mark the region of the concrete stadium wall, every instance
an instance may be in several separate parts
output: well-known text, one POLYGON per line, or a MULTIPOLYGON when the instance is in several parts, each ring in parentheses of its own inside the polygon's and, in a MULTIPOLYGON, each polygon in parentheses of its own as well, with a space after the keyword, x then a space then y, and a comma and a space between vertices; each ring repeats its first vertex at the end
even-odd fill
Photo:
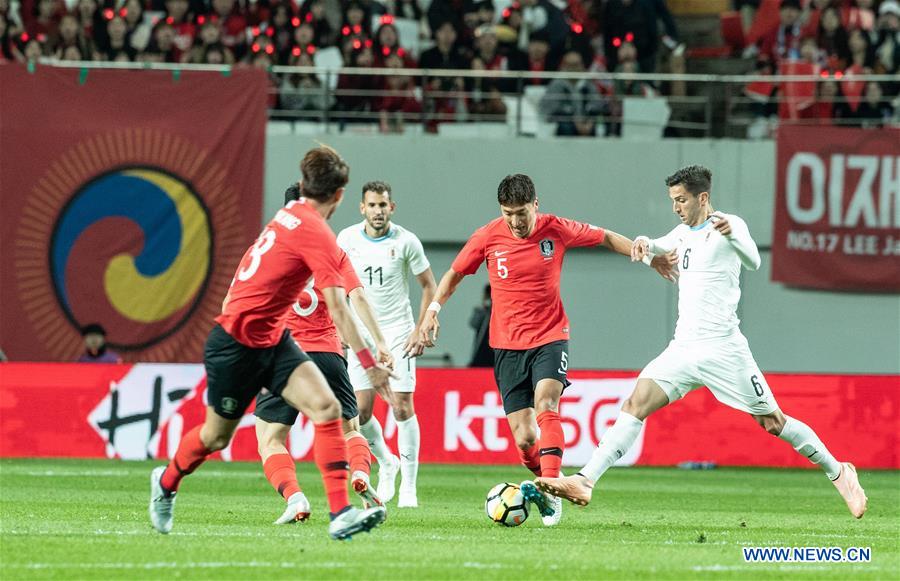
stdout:
MULTIPOLYGON (((770 254, 774 203, 775 143, 720 140, 667 140, 648 143, 594 140, 482 140, 422 136, 270 135, 267 140, 264 218, 269 219, 282 203, 284 187, 299 178, 298 159, 318 141, 336 147, 352 165, 347 199, 331 221, 336 231, 359 220, 358 205, 362 183, 379 178, 391 182, 398 205, 395 221, 415 231, 423 241, 437 278, 448 268, 458 250, 473 230, 498 215, 495 188, 504 175, 520 172, 530 174, 536 183, 542 210, 604 226, 627 235, 661 235, 676 225, 662 180, 683 164, 702 163, 714 171, 713 201, 716 208, 743 216, 762 251, 763 265, 759 272, 743 274, 743 296, 738 316, 760 366, 769 372, 900 373, 900 296, 793 290, 770 281, 770 254)), ((572 325, 571 359, 573 368, 621 369, 642 367, 665 347, 675 328, 677 292, 648 268, 598 250, 576 250, 568 254, 563 277, 563 297, 572 325)), ((443 313, 439 352, 450 352, 457 366, 468 362, 473 332, 466 325, 471 309, 478 304, 486 276, 483 270, 464 282, 443 313)))

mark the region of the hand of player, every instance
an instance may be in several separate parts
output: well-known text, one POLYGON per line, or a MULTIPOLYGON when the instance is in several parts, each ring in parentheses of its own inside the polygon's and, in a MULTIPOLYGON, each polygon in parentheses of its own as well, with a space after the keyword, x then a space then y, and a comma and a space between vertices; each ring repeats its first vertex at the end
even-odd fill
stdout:
POLYGON ((638 238, 633 241, 631 252, 631 261, 636 262, 641 261, 649 252, 649 242, 644 238, 638 238))
POLYGON ((403 348, 405 358, 418 357, 424 352, 425 345, 419 340, 419 333, 418 329, 415 329, 408 338, 403 348))
POLYGON ((419 336, 418 341, 425 347, 434 347, 438 337, 440 326, 436 312, 432 310, 428 310, 425 314, 418 331, 419 336))
POLYGON ((386 402, 393 405, 394 397, 394 393, 390 385, 389 378, 399 379, 399 377, 393 374, 390 369, 381 364, 377 364, 373 367, 366 369, 366 373, 371 384, 378 395, 386 402))
POLYGON ((728 220, 724 215, 719 212, 715 212, 709 217, 713 220, 714 228, 724 236, 729 237, 732 233, 732 229, 728 220))
POLYGON ((386 345, 382 344, 376 344, 376 360, 383 365, 389 369, 393 370, 394 366, 394 358, 390 350, 386 345))
POLYGON ((662 277, 671 282, 676 282, 678 277, 678 271, 677 267, 678 259, 676 251, 673 251, 666 254, 658 254, 653 257, 650 264, 662 277))

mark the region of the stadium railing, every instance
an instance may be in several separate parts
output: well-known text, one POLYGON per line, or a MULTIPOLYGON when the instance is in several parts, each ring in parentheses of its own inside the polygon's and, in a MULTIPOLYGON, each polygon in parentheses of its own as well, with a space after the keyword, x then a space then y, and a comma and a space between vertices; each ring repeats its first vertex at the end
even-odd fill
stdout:
MULTIPOLYGON (((855 83, 857 88, 871 81, 897 86, 898 78, 890 75, 742 75, 542 72, 415 69, 290 67, 275 66, 268 69, 273 84, 269 93, 279 95, 278 104, 270 110, 270 119, 286 132, 309 134, 344 132, 359 133, 423 132, 483 138, 520 136, 547 137, 557 134, 557 121, 540 110, 549 83, 555 80, 587 81, 597 88, 602 102, 601 113, 594 115, 597 137, 618 136, 641 138, 767 137, 778 124, 813 125, 900 125, 900 96, 884 96, 884 101, 892 104, 893 116, 886 119, 830 118, 808 114, 812 105, 845 104, 854 111, 863 97, 828 96, 818 95, 823 83, 855 83), (377 100, 382 98, 409 99, 410 111, 379 112, 372 107, 346 108, 347 99, 377 100), (395 77, 407 79, 408 88, 391 90, 375 86, 344 88, 338 82, 341 77, 380 79, 395 77), (485 91, 475 85, 485 83, 502 84, 504 90, 495 96, 495 112, 472 113, 470 104, 484 97, 485 91), (285 107, 286 97, 313 96, 328 106, 298 110, 285 107), (316 79, 314 88, 294 89, 277 86, 290 75, 312 75, 316 79), (452 90, 430 88, 433 80, 460 79, 452 90), (624 85, 641 95, 616 94, 624 85), (770 133, 751 128, 766 123, 770 133), (759 93, 758 87, 770 87, 771 93, 759 93)), ((230 72, 235 66, 165 63, 76 62, 44 60, 41 66, 87 69, 109 69, 230 72)))

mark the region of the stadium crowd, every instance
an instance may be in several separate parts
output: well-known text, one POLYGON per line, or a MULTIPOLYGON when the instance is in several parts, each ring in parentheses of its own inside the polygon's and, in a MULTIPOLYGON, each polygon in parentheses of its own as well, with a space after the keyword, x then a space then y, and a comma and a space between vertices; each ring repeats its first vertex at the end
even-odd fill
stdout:
MULTIPOLYGON (((665 0, 431 0, 270 0, 0 0, 0 62, 25 62, 39 59, 231 64, 269 69, 274 65, 475 70, 677 73, 686 72, 686 50, 665 0)), ((758 118, 840 119, 843 124, 878 125, 891 121, 900 83, 852 82, 852 76, 870 73, 896 75, 900 66, 900 3, 896 0, 779 0, 779 21, 750 43, 743 56, 757 59, 757 73, 773 75, 773 81, 750 83, 744 92, 756 101, 758 118), (775 75, 780 74, 818 74, 828 81, 781 85, 775 75)), ((518 80, 462 77, 433 77, 340 75, 335 91, 324 91, 322 74, 271 74, 270 108, 298 112, 332 111, 346 122, 381 115, 382 128, 389 130, 394 119, 426 114, 441 121, 491 119, 507 113, 502 94, 521 91, 518 80)), ((531 79, 524 84, 548 85, 539 110, 548 121, 558 122, 557 135, 594 135, 597 118, 615 117, 623 96, 686 95, 684 83, 617 82, 531 79)), ((772 0, 735 0, 735 8, 751 11, 772 0)))

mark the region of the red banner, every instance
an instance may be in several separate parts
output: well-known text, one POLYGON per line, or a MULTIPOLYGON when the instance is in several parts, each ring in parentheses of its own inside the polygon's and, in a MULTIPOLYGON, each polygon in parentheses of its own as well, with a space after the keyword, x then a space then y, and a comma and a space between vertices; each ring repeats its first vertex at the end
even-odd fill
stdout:
POLYGON ((107 330, 109 344, 129 361, 201 361, 203 343, 241 255, 260 230, 267 82, 264 71, 238 70, 227 77, 217 73, 59 69, 39 66, 33 73, 19 65, 0 66, 0 183, 2 187, 0 238, 4 259, 0 264, 0 345, 14 361, 74 361, 83 350, 79 327, 99 321, 107 330))
POLYGON ((900 145, 900 128, 869 129, 781 126, 777 140, 777 189, 772 250, 772 279, 789 285, 821 289, 884 292, 900 292, 900 145))
MULTIPOLYGON (((183 432, 203 421, 205 386, 204 371, 201 365, 146 364, 133 365, 16 364, 0 364, 0 457, 103 457, 127 459, 165 458, 172 455, 183 432)), ((837 458, 868 468, 900 468, 900 376, 767 375, 783 412, 810 424, 837 458)), ((648 418, 641 435, 619 464, 672 465, 685 461, 709 461, 720 465, 811 466, 786 443, 764 432, 751 417, 718 403, 706 390, 699 390, 648 418)), ((517 455, 490 369, 420 369, 415 400, 422 433, 421 461, 485 464, 516 464, 517 455)), ((574 371, 559 408, 566 438, 565 465, 584 465, 635 384, 636 372, 574 371)), ((253 415, 246 415, 231 445, 220 454, 224 460, 258 460, 253 415)), ((312 425, 302 417, 292 429, 288 448, 296 459, 311 460, 312 425)), ((376 409, 390 446, 396 450, 396 423, 381 403, 376 409)))

